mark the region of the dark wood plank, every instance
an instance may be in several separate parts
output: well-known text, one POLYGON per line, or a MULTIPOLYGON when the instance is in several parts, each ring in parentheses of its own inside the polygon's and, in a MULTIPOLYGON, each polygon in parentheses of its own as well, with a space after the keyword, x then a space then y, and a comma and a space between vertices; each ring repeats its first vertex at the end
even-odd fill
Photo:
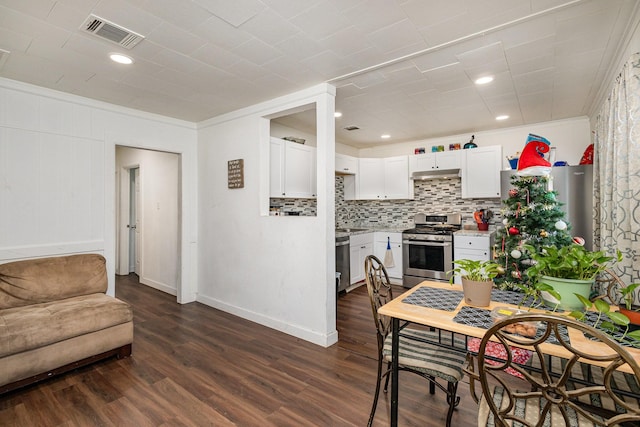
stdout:
MULTIPOLYGON (((117 278, 117 296, 133 305, 135 330, 132 356, 124 359, 112 358, 0 396, 0 426, 204 426, 366 426, 375 387, 376 363, 376 336, 366 289, 362 287, 339 297, 337 326, 340 342, 329 348, 323 348, 197 303, 178 305, 172 296, 139 284, 135 274, 117 278)), ((427 382, 415 375, 401 373, 400 402, 400 425, 440 426, 444 424, 447 406, 443 394, 429 395, 427 382)), ((475 425, 477 408, 469 395, 467 383, 462 383, 459 388, 462 402, 454 414, 453 425, 475 425)), ((374 426, 389 425, 389 399, 382 392, 374 426)))

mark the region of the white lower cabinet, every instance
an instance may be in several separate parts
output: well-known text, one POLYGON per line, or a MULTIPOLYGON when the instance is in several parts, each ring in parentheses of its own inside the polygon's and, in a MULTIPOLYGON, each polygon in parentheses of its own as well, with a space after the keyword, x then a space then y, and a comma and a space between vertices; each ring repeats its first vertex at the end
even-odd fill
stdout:
MULTIPOLYGON (((492 259, 491 248, 494 242, 493 233, 488 233, 484 235, 466 235, 454 234, 454 261, 459 259, 482 260, 488 260, 492 259)), ((461 280, 459 276, 456 276, 454 283, 461 284, 461 280)))
POLYGON ((385 267, 390 278, 398 279, 402 280, 402 261, 403 263, 402 256, 403 256, 402 249, 402 233, 374 232, 374 255, 380 259, 384 264, 384 261, 387 250, 388 243, 390 243, 391 251, 393 257, 394 265, 393 267, 384 266, 385 267))
POLYGON ((364 262, 366 257, 374 253, 374 233, 363 233, 365 234, 350 235, 350 266, 351 284, 359 282, 365 279, 364 262))

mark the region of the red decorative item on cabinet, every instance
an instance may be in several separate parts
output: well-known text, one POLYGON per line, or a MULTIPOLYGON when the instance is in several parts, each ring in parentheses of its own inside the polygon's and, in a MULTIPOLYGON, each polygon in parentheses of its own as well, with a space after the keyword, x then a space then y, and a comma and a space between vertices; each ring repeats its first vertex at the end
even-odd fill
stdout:
POLYGON ((594 145, 590 144, 586 149, 579 163, 580 165, 593 164, 594 149, 594 145))

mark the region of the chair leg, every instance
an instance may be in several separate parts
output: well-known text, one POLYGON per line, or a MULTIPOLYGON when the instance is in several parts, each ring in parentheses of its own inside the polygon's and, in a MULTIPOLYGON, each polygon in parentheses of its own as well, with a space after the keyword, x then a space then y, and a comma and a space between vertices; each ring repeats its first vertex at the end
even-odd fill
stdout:
POLYGON ((388 386, 390 378, 391 363, 390 361, 387 365, 387 372, 389 372, 390 373, 386 375, 385 383, 383 391, 386 394, 388 390, 388 386))
POLYGON ((431 395, 435 394, 435 382, 436 380, 434 376, 429 376, 429 392, 431 395))
MULTIPOLYGON (((382 354, 379 354, 378 363, 377 375, 376 388, 373 402, 369 419, 367 426, 371 427, 375 414, 377 406, 379 395, 381 382, 382 368, 382 354)), ((385 393, 386 389, 389 375, 387 375, 387 379, 385 383, 385 393)))
POLYGON ((447 396, 447 402, 449 405, 446 422, 446 427, 450 427, 453 413, 455 407, 459 405, 460 397, 456 396, 458 383, 449 382, 447 387, 448 391, 447 396))

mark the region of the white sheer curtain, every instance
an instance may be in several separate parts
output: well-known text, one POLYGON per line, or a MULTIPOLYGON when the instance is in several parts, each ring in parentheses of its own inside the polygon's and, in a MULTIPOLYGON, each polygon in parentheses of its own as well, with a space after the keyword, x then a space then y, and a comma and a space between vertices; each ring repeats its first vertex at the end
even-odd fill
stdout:
POLYGON ((594 246, 613 254, 616 248, 622 252, 624 259, 615 268, 626 284, 640 282, 640 204, 640 52, 631 55, 614 84, 613 90, 601 109, 596 121, 594 147, 594 181, 595 203, 594 246))

